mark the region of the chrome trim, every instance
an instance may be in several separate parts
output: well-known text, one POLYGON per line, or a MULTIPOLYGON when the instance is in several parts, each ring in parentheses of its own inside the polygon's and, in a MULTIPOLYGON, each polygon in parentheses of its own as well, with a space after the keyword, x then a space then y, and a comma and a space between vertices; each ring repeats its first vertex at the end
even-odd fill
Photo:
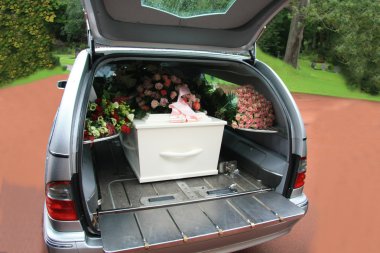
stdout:
POLYGON ((302 195, 292 198, 288 199, 293 203, 301 208, 306 212, 307 212, 309 203, 307 196, 303 193, 300 194, 302 195))
POLYGON ((47 211, 46 206, 44 206, 43 227, 44 237, 45 241, 53 242, 56 244, 75 244, 76 241, 84 241, 85 239, 85 234, 83 230, 75 232, 76 231, 71 231, 63 232, 57 231, 53 228, 50 217, 48 215, 47 211))
POLYGON ((57 231, 60 232, 79 232, 83 231, 83 229, 79 220, 73 221, 59 221, 52 218, 48 215, 49 220, 52 228, 57 231))
POLYGON ((118 133, 116 134, 111 136, 101 137, 103 138, 98 138, 93 140, 89 140, 83 141, 83 144, 90 144, 94 143, 108 140, 113 139, 117 137, 119 137, 120 133, 118 133))
POLYGON ((304 187, 304 186, 301 187, 293 189, 291 194, 290 198, 295 198, 301 195, 302 195, 304 187))
POLYGON ((98 215, 105 214, 126 213, 136 211, 146 210, 159 208, 183 205, 198 203, 214 200, 232 198, 241 196, 248 195, 255 193, 260 193, 269 192, 273 190, 268 188, 266 189, 262 189, 233 194, 219 195, 214 197, 204 198, 206 199, 189 200, 176 203, 165 204, 159 205, 146 206, 127 208, 120 208, 112 210, 106 210, 100 211, 97 213, 98 215))

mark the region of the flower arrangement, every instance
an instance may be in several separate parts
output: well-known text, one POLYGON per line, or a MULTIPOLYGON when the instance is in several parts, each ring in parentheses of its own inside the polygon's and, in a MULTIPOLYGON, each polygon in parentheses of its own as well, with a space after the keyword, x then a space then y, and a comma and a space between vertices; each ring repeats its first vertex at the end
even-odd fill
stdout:
MULTIPOLYGON (((187 86, 180 78, 174 75, 162 74, 158 73, 154 73, 151 77, 144 77, 141 84, 137 86, 136 91, 137 89, 136 103, 139 110, 139 117, 141 117, 147 113, 168 113, 172 110, 169 107, 170 104, 178 100, 179 90, 181 86, 187 86)), ((198 111, 201 109, 200 98, 193 94, 188 94, 182 97, 194 111, 198 111)))
POLYGON ((226 96, 227 103, 221 108, 216 112, 216 116, 226 119, 233 128, 256 129, 267 129, 273 126, 275 118, 272 103, 266 99, 263 95, 258 92, 252 87, 248 85, 246 85, 236 89, 226 96))
POLYGON ((128 97, 116 97, 112 100, 104 96, 104 97, 96 99, 95 102, 89 102, 88 107, 85 123, 84 140, 89 140, 93 141, 95 139, 114 135, 121 132, 124 133, 129 134, 131 129, 131 125, 134 118, 134 111, 127 103, 128 97))

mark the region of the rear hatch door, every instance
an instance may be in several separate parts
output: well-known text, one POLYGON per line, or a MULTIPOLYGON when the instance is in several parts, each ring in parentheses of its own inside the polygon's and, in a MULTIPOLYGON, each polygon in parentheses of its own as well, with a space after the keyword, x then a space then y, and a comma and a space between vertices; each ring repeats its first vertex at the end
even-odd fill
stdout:
POLYGON ((251 50, 265 25, 287 4, 288 0, 236 0, 210 1, 202 0, 198 1, 138 0, 81 0, 86 12, 89 27, 96 45, 111 46, 149 48, 182 49, 225 52, 238 52, 251 50))

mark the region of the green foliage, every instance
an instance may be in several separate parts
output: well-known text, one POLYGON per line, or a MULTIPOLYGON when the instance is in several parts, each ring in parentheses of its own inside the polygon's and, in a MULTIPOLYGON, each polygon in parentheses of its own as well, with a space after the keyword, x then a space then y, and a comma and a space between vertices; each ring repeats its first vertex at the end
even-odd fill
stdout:
POLYGON ((291 20, 291 15, 289 9, 284 9, 270 22, 258 42, 258 45, 263 51, 279 58, 281 58, 285 55, 287 36, 288 38, 290 24, 291 20))
POLYGON ((347 84, 347 82, 341 74, 332 72, 312 69, 310 60, 302 58, 299 61, 299 68, 295 69, 281 60, 264 53, 258 48, 257 58, 270 66, 281 78, 285 83, 291 92, 298 92, 303 93, 337 97, 358 99, 362 99, 380 102, 380 95, 376 95, 376 96, 364 93, 358 89, 350 88, 347 84))
POLYGON ((86 41, 87 34, 86 33, 86 27, 83 10, 82 11, 82 6, 79 0, 65 0, 65 11, 63 19, 64 19, 64 24, 61 30, 62 33, 65 37, 65 41, 70 42, 77 42, 82 43, 86 41))
POLYGON ((334 37, 330 41, 331 52, 334 56, 334 60, 340 62, 344 67, 344 72, 349 81, 352 86, 361 88, 362 90, 371 94, 379 94, 380 90, 380 5, 378 1, 366 0, 359 1, 349 0, 344 1, 328 0, 315 0, 311 9, 311 18, 313 22, 318 22, 324 26, 324 30, 334 33, 334 37))
MULTIPOLYGON (((348 84, 354 88, 359 88, 364 91, 371 94, 379 94, 380 89, 380 1, 366 0, 361 1, 349 0, 342 1, 332 0, 312 0, 310 6, 305 11, 307 15, 307 22, 304 31, 304 38, 301 50, 304 55, 309 55, 312 61, 317 62, 329 62, 342 67, 343 74, 348 79, 348 84)), ((258 43, 258 44, 264 51, 280 58, 283 54, 287 39, 287 32, 289 29, 289 10, 284 9, 269 25, 258 43)))
POLYGON ((50 0, 2 0, 0 3, 0 25, 1 29, 0 38, 0 85, 16 78, 26 76, 32 73, 38 69, 54 67, 57 63, 57 59, 53 57, 50 51, 52 40, 47 31, 46 25, 54 21, 55 17, 54 8, 50 0))

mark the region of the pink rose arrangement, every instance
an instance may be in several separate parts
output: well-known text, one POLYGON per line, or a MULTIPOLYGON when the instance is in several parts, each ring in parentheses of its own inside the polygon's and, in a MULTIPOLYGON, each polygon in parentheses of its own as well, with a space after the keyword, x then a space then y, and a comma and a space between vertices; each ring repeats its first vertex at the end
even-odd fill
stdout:
POLYGON ((84 140, 89 140, 93 141, 95 139, 114 135, 121 132, 126 134, 130 133, 132 122, 134 118, 134 111, 127 103, 128 97, 116 97, 112 100, 105 98, 99 98, 94 101, 96 102, 89 102, 87 112, 85 123, 84 136, 84 140))
POLYGON ((273 126, 275 118, 272 103, 269 101, 261 94, 255 90, 250 86, 244 86, 235 90, 235 95, 237 98, 237 111, 234 119, 232 120, 231 125, 234 128, 243 128, 262 129, 266 129, 273 126))
MULTIPOLYGON (((136 88, 137 94, 135 101, 137 105, 136 107, 139 112, 137 112, 138 116, 141 117, 148 113, 170 113, 171 109, 169 107, 170 104, 177 101, 178 99, 179 88, 184 85, 187 86, 187 84, 183 83, 181 79, 174 75, 155 73, 150 77, 145 76, 143 80, 136 88)), ((193 94, 190 94, 183 97, 183 98, 195 112, 201 110, 200 98, 193 94)))
POLYGON ((233 128, 256 129, 267 129, 273 126, 275 118, 272 103, 266 99, 263 95, 258 92, 250 85, 244 85, 226 94, 218 90, 212 94, 216 96, 213 101, 219 101, 217 105, 219 106, 215 113, 216 117, 226 120, 233 128))

